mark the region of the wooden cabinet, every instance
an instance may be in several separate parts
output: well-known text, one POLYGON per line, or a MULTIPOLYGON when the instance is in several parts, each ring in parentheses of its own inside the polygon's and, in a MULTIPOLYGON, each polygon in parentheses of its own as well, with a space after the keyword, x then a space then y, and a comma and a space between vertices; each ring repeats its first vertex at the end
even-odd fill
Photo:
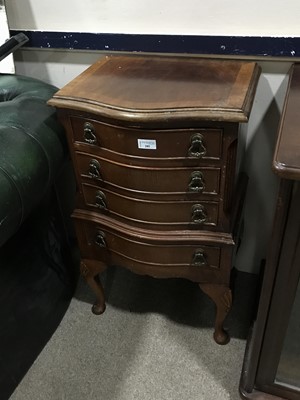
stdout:
POLYGON ((299 112, 300 100, 300 64, 296 64, 290 71, 289 82, 273 162, 273 170, 280 178, 276 209, 274 217, 273 228, 269 251, 267 257, 258 311, 251 334, 248 340, 240 384, 240 391, 243 398, 248 399, 281 400, 285 399, 296 400, 300 399, 300 349, 299 345, 300 327, 300 217, 299 209, 300 197, 300 143, 299 128, 300 116, 299 112))
POLYGON ((228 343, 229 337, 222 325, 231 306, 230 275, 235 238, 233 234, 239 201, 235 201, 236 156, 239 124, 248 120, 259 75, 259 69, 255 63, 182 57, 124 56, 105 56, 59 91, 48 103, 58 108, 60 119, 65 127, 78 184, 77 204, 73 214, 81 255, 81 272, 96 294, 97 299, 92 309, 97 315, 105 310, 104 293, 97 275, 109 265, 117 264, 138 273, 164 278, 173 277, 189 279, 198 283, 204 292, 210 296, 217 306, 214 339, 221 344, 228 343))

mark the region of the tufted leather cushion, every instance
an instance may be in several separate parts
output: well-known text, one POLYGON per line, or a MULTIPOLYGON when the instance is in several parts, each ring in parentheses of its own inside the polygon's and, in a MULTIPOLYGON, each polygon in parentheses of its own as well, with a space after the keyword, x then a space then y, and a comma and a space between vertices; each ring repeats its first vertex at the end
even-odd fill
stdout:
POLYGON ((47 100, 56 92, 57 88, 35 79, 14 75, 0 74, 0 246, 16 232, 20 225, 42 198, 53 181, 63 163, 66 153, 66 145, 62 126, 57 121, 55 109, 46 104, 47 100))

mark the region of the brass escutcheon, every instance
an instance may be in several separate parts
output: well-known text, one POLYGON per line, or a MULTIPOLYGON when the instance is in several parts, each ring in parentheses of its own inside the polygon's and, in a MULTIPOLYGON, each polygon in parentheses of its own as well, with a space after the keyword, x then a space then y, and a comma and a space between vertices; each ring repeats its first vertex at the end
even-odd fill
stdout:
POLYGON ((90 177, 97 179, 100 179, 101 177, 100 168, 100 164, 97 160, 93 159, 92 158, 89 164, 89 169, 88 173, 90 177))
POLYGON ((200 171, 193 171, 191 175, 190 180, 188 187, 189 191, 196 192, 202 192, 205 188, 205 184, 203 176, 203 173, 200 171))
POLYGON ((206 222, 207 220, 207 212, 204 206, 200 204, 196 204, 192 206, 191 211, 191 221, 196 224, 202 224, 206 222))
POLYGON ((98 190, 96 193, 95 203, 98 208, 102 209, 106 209, 107 207, 106 201, 106 197, 104 193, 102 191, 98 190))
POLYGON ((199 133, 196 133, 191 137, 190 146, 188 150, 188 157, 195 158, 201 158, 205 156, 206 154, 206 148, 204 144, 204 140, 203 135, 199 133))
POLYGON ((208 264, 206 255, 203 249, 198 249, 194 254, 192 262, 192 264, 190 265, 198 267, 204 266, 207 266, 208 264))
POLYGON ((105 235, 102 231, 98 230, 95 239, 95 244, 99 246, 100 247, 106 247, 105 235))
POLYGON ((93 125, 89 122, 85 122, 83 127, 84 133, 83 135, 84 139, 85 142, 91 144, 96 144, 97 142, 97 138, 95 134, 95 130, 93 125))

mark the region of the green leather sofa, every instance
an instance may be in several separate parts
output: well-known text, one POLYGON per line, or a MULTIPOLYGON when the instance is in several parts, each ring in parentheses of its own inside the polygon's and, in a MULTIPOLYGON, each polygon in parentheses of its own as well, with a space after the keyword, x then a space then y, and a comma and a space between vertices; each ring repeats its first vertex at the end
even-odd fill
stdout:
POLYGON ((47 105, 47 100, 52 97, 57 88, 35 79, 16 75, 0 74, 0 295, 0 318, 1 322, 0 335, 0 399, 9 398, 36 358, 55 331, 68 308, 75 289, 79 273, 79 264, 73 227, 69 216, 72 210, 76 187, 73 171, 62 126, 58 122, 55 109, 47 105))
POLYGON ((22 223, 41 200, 58 175, 67 155, 67 148, 62 126, 57 121, 55 109, 47 105, 47 101, 58 89, 37 79, 16 75, 0 74, 0 247, 19 229, 22 223))

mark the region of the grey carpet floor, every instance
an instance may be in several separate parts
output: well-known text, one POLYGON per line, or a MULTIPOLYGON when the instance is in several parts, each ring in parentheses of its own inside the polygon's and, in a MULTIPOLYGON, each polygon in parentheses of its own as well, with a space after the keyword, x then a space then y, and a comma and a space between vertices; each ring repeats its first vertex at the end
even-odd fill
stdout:
POLYGON ((29 371, 11 397, 12 400, 174 400, 239 400, 238 387, 248 331, 253 313, 256 280, 249 274, 237 276, 234 294, 234 306, 226 322, 231 334, 231 342, 225 346, 219 346, 212 340, 214 315, 214 307, 210 300, 191 282, 173 279, 167 280, 158 280, 133 274, 120 268, 113 268, 103 278, 107 299, 107 310, 102 316, 95 316, 90 311, 93 296, 86 284, 80 279, 76 293, 60 325, 29 371))

